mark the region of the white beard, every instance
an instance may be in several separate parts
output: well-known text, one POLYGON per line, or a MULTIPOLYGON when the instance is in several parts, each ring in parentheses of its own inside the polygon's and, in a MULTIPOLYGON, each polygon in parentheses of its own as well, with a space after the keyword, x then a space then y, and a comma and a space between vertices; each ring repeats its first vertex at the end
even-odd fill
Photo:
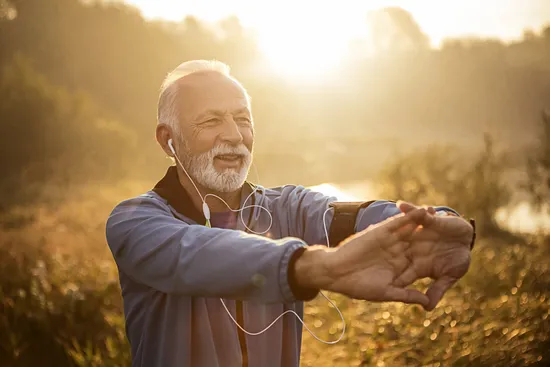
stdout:
POLYGON ((183 163, 190 176, 200 185, 211 190, 224 193, 237 191, 241 188, 245 181, 249 170, 252 158, 251 153, 243 143, 236 147, 226 144, 222 144, 215 147, 209 151, 195 156, 191 155, 185 146, 186 154, 183 163), (216 156, 222 154, 238 154, 242 156, 242 164, 239 169, 227 168, 220 172, 214 167, 214 160, 216 156))

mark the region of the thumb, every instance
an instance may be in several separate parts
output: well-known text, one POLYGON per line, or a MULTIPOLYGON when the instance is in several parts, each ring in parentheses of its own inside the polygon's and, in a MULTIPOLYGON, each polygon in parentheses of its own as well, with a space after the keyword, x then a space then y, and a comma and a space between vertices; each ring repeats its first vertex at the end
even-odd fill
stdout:
POLYGON ((445 276, 436 280, 429 288, 426 293, 429 299, 429 304, 424 308, 428 311, 432 311, 435 308, 442 298, 446 291, 452 287, 458 279, 446 276, 445 276))

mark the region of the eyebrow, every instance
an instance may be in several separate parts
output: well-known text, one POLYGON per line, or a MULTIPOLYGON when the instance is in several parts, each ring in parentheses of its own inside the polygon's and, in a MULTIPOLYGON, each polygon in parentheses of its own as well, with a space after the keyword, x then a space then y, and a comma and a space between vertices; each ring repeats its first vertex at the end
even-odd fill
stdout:
POLYGON ((231 113, 233 115, 237 115, 245 113, 248 115, 250 115, 248 108, 244 107, 233 111, 221 110, 211 109, 199 115, 193 120, 198 121, 199 121, 206 117, 210 115, 221 116, 227 113, 231 113))

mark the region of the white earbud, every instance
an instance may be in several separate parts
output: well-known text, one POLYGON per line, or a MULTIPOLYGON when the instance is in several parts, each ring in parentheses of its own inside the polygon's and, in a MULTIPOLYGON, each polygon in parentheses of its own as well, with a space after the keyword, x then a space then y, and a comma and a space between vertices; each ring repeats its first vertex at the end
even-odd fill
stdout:
POLYGON ((168 145, 171 151, 175 156, 175 153, 176 155, 175 150, 173 146, 172 139, 169 139, 168 141, 168 145))

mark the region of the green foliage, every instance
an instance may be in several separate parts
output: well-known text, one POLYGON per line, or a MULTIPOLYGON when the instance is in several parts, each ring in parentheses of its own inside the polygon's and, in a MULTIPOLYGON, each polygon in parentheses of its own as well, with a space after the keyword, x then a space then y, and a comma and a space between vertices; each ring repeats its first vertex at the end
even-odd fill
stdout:
POLYGON ((491 233, 498 229, 494 216, 497 209, 507 206, 511 201, 511 188, 507 186, 505 177, 507 166, 504 154, 495 151, 492 138, 486 134, 484 141, 484 148, 481 154, 475 155, 469 154, 460 148, 447 146, 435 145, 393 159, 381 170, 378 181, 381 187, 381 196, 393 200, 405 200, 416 204, 437 205, 446 205, 455 209, 465 216, 475 218, 480 234, 486 234, 491 233))

